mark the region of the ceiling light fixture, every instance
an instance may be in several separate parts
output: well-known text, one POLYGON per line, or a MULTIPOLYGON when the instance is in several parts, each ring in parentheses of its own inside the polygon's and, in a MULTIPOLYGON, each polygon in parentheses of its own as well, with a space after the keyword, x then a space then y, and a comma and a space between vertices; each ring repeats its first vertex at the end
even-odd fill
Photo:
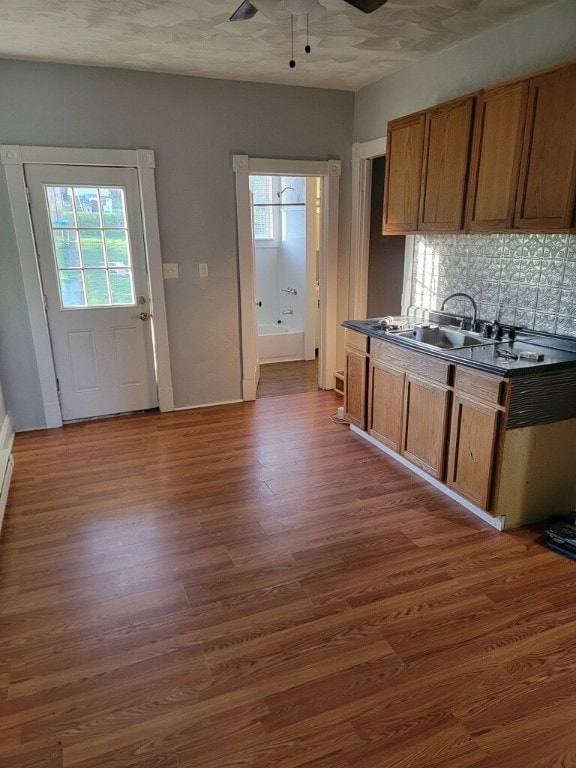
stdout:
MULTIPOLYGON (((310 53, 311 49, 309 42, 309 26, 310 14, 313 21, 327 16, 328 10, 317 0, 243 0, 240 5, 232 15, 229 21, 239 21, 251 19, 259 12, 275 23, 278 12, 282 7, 290 13, 291 27, 291 47, 292 57, 289 63, 290 68, 294 68, 296 64, 294 57, 294 18, 298 26, 303 26, 302 19, 306 16, 306 44, 304 49, 306 53, 310 53)), ((388 0, 343 0, 349 5, 365 13, 372 13, 386 3, 388 0)))

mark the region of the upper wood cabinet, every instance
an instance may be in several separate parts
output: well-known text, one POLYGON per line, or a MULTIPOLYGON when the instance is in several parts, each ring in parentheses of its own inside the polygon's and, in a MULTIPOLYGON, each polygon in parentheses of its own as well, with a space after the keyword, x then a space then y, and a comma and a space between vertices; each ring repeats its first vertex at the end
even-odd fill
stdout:
POLYGON ((471 232, 492 232, 509 230, 513 224, 527 101, 528 83, 525 81, 489 89, 478 95, 477 100, 473 142, 471 156, 466 217, 467 229, 471 232))
POLYGON ((416 232, 452 233, 463 232, 564 232, 576 230, 576 61, 549 71, 490 88, 389 123, 385 188, 384 234, 416 232))
POLYGON ((541 232, 567 230, 574 226, 576 186, 576 62, 568 66, 530 79, 529 84, 527 119, 521 163, 520 178, 516 205, 515 228, 541 232))
POLYGON ((384 233, 427 231, 444 232, 457 232, 463 229, 465 196, 474 102, 473 97, 466 97, 434 108, 430 110, 390 122, 388 126, 383 228, 384 233))
POLYGON ((426 112, 422 184, 420 200, 418 231, 455 232, 463 231, 466 189, 474 107, 474 98, 471 96, 444 104, 426 112))
POLYGON ((422 178, 422 162, 425 127, 425 117, 423 113, 392 121, 388 124, 384 204, 383 230, 385 234, 417 230, 422 178))

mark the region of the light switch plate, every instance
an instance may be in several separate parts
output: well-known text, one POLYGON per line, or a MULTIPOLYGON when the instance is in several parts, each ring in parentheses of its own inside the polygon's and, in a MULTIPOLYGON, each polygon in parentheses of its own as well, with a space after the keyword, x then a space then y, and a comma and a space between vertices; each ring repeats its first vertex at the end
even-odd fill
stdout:
POLYGON ((179 277, 179 272, 178 263, 163 263, 163 275, 164 279, 175 279, 179 277))
POLYGON ((201 278, 208 278, 208 267, 207 263, 199 263, 199 274, 201 278))

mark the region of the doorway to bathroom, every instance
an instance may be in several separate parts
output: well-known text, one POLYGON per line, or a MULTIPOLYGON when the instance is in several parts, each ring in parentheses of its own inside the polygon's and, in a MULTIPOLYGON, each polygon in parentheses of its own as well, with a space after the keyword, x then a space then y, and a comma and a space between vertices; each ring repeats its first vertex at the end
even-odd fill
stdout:
POLYGON ((242 344, 242 391, 244 400, 256 400, 261 369, 280 364, 314 363, 317 355, 317 389, 333 389, 336 364, 337 317, 338 229, 339 185, 341 166, 340 160, 314 161, 253 158, 245 155, 235 155, 232 160, 235 173, 239 254, 242 344), (258 259, 264 264, 257 281, 256 245, 262 246, 258 259), (307 255, 296 258, 296 243, 299 239, 307 255), (276 237, 274 233, 274 215, 277 219, 276 237), (278 335, 281 339, 265 338, 278 335), (265 365, 260 366, 260 354, 265 365))
POLYGON ((284 372, 291 391, 309 391, 312 379, 318 388, 317 356, 319 347, 320 178, 314 177, 251 174, 249 180, 252 202, 252 218, 254 249, 255 289, 257 313, 258 357, 261 368, 257 397, 268 396, 274 392, 285 393, 284 372))

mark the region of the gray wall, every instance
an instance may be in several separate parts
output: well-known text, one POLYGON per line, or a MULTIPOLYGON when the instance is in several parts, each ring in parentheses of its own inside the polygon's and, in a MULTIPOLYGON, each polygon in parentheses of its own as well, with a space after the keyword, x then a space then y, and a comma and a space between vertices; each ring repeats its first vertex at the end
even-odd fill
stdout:
MULTIPOLYGON (((353 94, 346 92, 202 79, 128 71, 0 60, 0 142, 4 144, 106 148, 150 148, 155 150, 160 233, 164 261, 180 263, 180 279, 165 281, 172 371, 177 408, 241 399, 241 363, 234 181, 230 158, 234 153, 294 159, 342 159, 338 317, 344 320, 347 304, 347 276, 349 251, 350 169, 353 117, 353 94), (208 263, 209 281, 198 279, 198 263, 208 263)), ((17 429, 40 427, 38 377, 30 370, 31 348, 30 328, 24 313, 24 295, 13 239, 9 231, 0 238, 0 375, 6 401, 17 429)), ((6 193, 0 189, 0 224, 6 221, 6 193)))
POLYGON ((385 136, 388 121, 494 84, 576 58, 576 0, 561 0, 544 8, 488 32, 403 70, 359 91, 355 97, 354 141, 361 142, 385 136))
POLYGON ((402 236, 383 236, 382 231, 385 164, 385 157, 373 159, 372 169, 369 256, 368 276, 367 317, 375 317, 400 314, 403 285, 405 246, 406 238, 402 236))
POLYGON ((41 401, 40 386, 33 349, 31 330, 24 294, 24 285, 19 262, 16 256, 16 245, 4 173, 0 167, 0 382, 4 395, 5 404, 11 416, 12 424, 18 424, 22 430, 44 424, 44 416, 41 401))

